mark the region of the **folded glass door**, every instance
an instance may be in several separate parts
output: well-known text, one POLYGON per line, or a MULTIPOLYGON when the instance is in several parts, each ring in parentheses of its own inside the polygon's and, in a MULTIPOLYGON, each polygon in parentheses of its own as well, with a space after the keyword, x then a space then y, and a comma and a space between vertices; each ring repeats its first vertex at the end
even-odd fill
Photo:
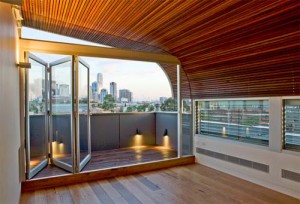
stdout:
POLYGON ((34 176, 48 164, 48 127, 47 104, 47 63, 41 59, 30 53, 26 53, 26 58, 31 64, 31 69, 28 69, 24 72, 26 73, 25 82, 25 98, 25 108, 26 112, 25 116, 26 126, 26 137, 25 141, 26 147, 26 175, 27 179, 31 179, 34 176))
POLYGON ((50 147, 51 155, 51 163, 57 166, 70 172, 74 172, 74 160, 73 129, 73 96, 72 92, 73 88, 73 74, 72 57, 66 57, 64 58, 50 63, 50 85, 49 83, 50 91, 50 133, 51 149, 50 147))
POLYGON ((86 164, 90 161, 91 157, 91 146, 90 127, 90 123, 89 90, 89 65, 80 58, 75 56, 75 90, 74 88, 75 94, 75 109, 76 117, 75 115, 76 127, 76 153, 77 165, 76 171, 79 172, 83 169, 86 164))

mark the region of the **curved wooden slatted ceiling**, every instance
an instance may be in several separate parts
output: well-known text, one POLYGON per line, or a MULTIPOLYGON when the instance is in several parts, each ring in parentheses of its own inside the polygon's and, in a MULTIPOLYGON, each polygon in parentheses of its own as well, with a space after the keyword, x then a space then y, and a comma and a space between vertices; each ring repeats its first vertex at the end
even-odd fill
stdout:
MULTIPOLYGON (((222 1, 198 0, 73 0, 23 0, 22 12, 25 26, 121 48, 173 54, 180 59, 184 69, 183 89, 184 97, 204 98, 263 96, 300 95, 300 1, 294 0, 254 1, 226 0, 222 1)), ((176 80, 175 73, 176 69, 163 65, 173 85, 176 80)), ((177 88, 173 86, 173 91, 177 88)))

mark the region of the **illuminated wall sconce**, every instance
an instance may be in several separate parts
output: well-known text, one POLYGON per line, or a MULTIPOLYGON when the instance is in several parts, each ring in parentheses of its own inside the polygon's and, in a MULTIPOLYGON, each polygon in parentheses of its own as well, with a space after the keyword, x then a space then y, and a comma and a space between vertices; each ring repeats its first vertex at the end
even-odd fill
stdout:
POLYGON ((169 130, 165 129, 163 137, 164 136, 168 136, 168 131, 169 130))
POLYGON ((136 128, 136 133, 137 135, 141 135, 141 133, 140 129, 136 128))

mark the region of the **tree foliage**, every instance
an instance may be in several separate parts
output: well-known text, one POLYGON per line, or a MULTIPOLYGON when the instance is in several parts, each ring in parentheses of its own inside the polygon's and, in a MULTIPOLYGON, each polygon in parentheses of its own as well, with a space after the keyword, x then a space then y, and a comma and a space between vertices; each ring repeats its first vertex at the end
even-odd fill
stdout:
POLYGON ((161 105, 160 109, 163 111, 177 111, 177 104, 176 100, 172 98, 169 98, 165 100, 161 105))
POLYGON ((136 106, 128 106, 126 110, 126 112, 134 112, 136 110, 136 106))
MULTIPOLYGON (((176 100, 173 98, 169 98, 167 99, 162 103, 160 107, 161 111, 177 111, 177 100, 176 100)), ((190 111, 190 107, 187 102, 188 101, 183 100, 183 110, 184 112, 188 112, 190 111)))
POLYGON ((141 112, 150 112, 154 111, 154 106, 148 103, 146 103, 136 106, 128 106, 126 112, 136 112, 134 111, 141 112))
POLYGON ((101 106, 101 108, 105 110, 109 110, 113 111, 116 106, 115 101, 115 100, 111 94, 109 94, 105 96, 104 101, 101 106))

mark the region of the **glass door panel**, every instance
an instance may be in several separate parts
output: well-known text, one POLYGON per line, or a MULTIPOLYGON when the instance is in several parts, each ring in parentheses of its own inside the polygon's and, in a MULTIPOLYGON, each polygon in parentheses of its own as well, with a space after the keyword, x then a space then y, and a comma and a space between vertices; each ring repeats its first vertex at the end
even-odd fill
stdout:
POLYGON ((79 140, 78 138, 79 146, 79 150, 78 154, 79 158, 79 167, 78 171, 81 171, 91 158, 91 149, 90 130, 90 126, 89 103, 89 66, 84 61, 79 58, 78 69, 78 82, 77 80, 78 86, 78 113, 79 119, 78 124, 79 140))
POLYGON ((72 118, 73 114, 72 79, 72 68, 71 57, 67 57, 60 60, 50 63, 50 85, 49 83, 50 91, 50 128, 51 150, 51 159, 53 164, 68 171, 73 172, 73 168, 74 164, 73 159, 74 158, 73 151, 73 139, 72 135, 73 131, 72 118))
POLYGON ((27 179, 31 179, 35 175, 48 164, 48 133, 47 98, 47 73, 46 69, 47 63, 30 53, 28 53, 28 60, 31 64, 31 69, 26 70, 27 74, 26 79, 26 103, 26 135, 27 175, 27 179))

